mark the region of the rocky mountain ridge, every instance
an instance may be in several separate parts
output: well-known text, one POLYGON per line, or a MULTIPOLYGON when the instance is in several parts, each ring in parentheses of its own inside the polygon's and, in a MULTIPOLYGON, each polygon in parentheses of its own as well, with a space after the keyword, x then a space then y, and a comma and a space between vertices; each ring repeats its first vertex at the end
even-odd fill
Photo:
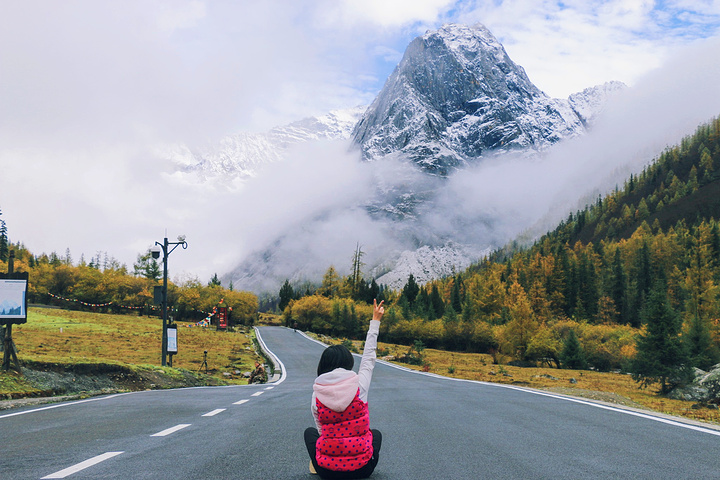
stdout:
POLYGON ((242 132, 223 137, 217 145, 209 145, 199 150, 193 150, 183 145, 176 146, 165 154, 181 171, 194 174, 203 179, 215 179, 226 176, 235 179, 247 179, 255 177, 266 165, 282 160, 288 149, 297 144, 322 140, 345 140, 349 138, 353 128, 365 110, 365 105, 351 108, 332 111, 324 115, 306 118, 286 125, 273 128, 267 132, 255 133, 242 132))
POLYGON ((538 152, 561 140, 582 134, 593 119, 607 94, 621 87, 619 82, 586 90, 573 95, 568 99, 551 99, 531 82, 523 68, 512 61, 501 44, 481 23, 473 26, 448 24, 436 31, 431 31, 411 42, 400 63, 388 79, 384 87, 353 130, 352 139, 360 148, 365 159, 372 160, 391 154, 402 153, 428 173, 444 176, 487 155, 521 150, 538 152))
MULTIPOLYGON (((366 274, 393 288, 401 287, 411 272, 421 282, 451 274, 466 267, 490 249, 500 247, 494 243, 500 236, 491 233, 480 239, 462 230, 470 222, 480 222, 487 233, 498 221, 490 217, 455 221, 455 230, 438 231, 434 222, 440 214, 435 210, 451 176, 462 176, 464 169, 509 152, 533 157, 562 140, 583 135, 592 125, 609 97, 625 87, 617 81, 583 90, 565 99, 552 99, 532 84, 523 68, 513 62, 495 37, 484 26, 447 25, 412 41, 402 60, 370 107, 335 112, 323 117, 311 118, 261 134, 231 136, 215 149, 192 157, 185 167, 205 175, 235 175, 250 179, 269 162, 278 162, 290 146, 322 139, 348 139, 376 171, 378 179, 368 197, 358 208, 364 209, 383 231, 389 231, 393 238, 383 246, 368 247, 383 251, 367 258, 366 274), (381 170, 392 162, 404 166, 387 174, 381 170)), ((334 265, 342 275, 347 258, 335 259, 326 251, 321 259, 308 253, 316 249, 293 245, 314 228, 321 232, 328 217, 339 217, 323 210, 302 227, 304 232, 286 231, 264 249, 251 254, 224 278, 236 287, 260 292, 275 291, 286 278, 296 282, 318 281, 327 266, 334 265)), ((347 251, 351 251, 357 241, 349 240, 347 251)))

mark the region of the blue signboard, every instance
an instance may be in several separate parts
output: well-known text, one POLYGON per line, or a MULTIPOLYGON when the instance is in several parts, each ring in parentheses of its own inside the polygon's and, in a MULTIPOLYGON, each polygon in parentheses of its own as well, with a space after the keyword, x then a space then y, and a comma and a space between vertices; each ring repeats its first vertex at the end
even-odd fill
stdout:
POLYGON ((27 295, 28 279, 22 279, 0 278, 0 324, 15 323, 25 323, 27 319, 27 295))

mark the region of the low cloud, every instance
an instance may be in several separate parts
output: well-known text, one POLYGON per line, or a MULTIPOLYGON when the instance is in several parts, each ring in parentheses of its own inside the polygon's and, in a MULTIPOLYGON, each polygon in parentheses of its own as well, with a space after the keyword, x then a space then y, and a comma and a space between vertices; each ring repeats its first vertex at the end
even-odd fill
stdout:
POLYGON ((712 41, 695 46, 640 80, 636 86, 617 95, 588 134, 552 147, 539 156, 507 155, 486 158, 446 179, 425 176, 409 163, 390 158, 361 164, 356 157, 325 151, 328 157, 310 156, 291 166, 283 181, 278 171, 268 177, 278 182, 274 190, 283 190, 285 182, 290 182, 294 206, 285 216, 274 205, 268 218, 284 218, 275 241, 259 242, 273 254, 264 264, 249 262, 245 274, 254 268, 276 278, 299 278, 297 272, 316 281, 329 265, 344 262, 339 270, 347 272, 356 241, 363 245, 369 270, 383 259, 395 258, 404 250, 412 250, 423 244, 441 245, 448 240, 464 245, 470 252, 480 252, 490 247, 496 248, 528 231, 537 236, 554 227, 571 212, 607 193, 656 158, 666 147, 674 145, 704 122, 720 114, 720 98, 712 94, 720 81, 720 42, 712 41), (410 216, 401 222, 391 222, 386 215, 367 215, 369 211, 401 198, 406 192, 425 199, 410 216), (335 183, 339 188, 313 192, 297 188, 297 182, 310 186, 316 182, 315 177, 326 178, 335 183), (306 162, 310 157, 318 164, 316 169, 306 162))

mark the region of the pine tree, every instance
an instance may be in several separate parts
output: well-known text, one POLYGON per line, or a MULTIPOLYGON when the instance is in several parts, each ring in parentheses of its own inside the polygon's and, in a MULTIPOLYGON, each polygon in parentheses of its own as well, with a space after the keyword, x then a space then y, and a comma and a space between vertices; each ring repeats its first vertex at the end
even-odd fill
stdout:
POLYGON ((635 259, 634 280, 635 289, 632 304, 632 309, 630 317, 632 326, 639 327, 641 323, 641 310, 650 290, 651 284, 651 261, 648 243, 645 239, 635 259))
POLYGON ((626 292, 627 284, 627 280, 621 256, 620 248, 616 248, 613 260, 612 269, 612 276, 610 290, 610 295, 620 316, 621 323, 625 324, 629 322, 627 311, 626 292))
POLYGON ((462 311, 461 283, 461 278, 459 274, 455 278, 453 285, 453 289, 452 289, 450 302, 452 307, 455 311, 457 313, 462 311))
POLYGON ((587 368, 587 362, 585 354, 574 330, 571 329, 566 339, 565 338, 563 349, 560 356, 561 363, 564 368, 582 370, 587 368))
POLYGON ((720 352, 713 342, 708 324, 695 314, 691 320, 688 332, 683 338, 686 347, 689 355, 692 366, 705 370, 709 369, 720 361, 720 352))
POLYGON ((587 318, 594 317, 597 313, 597 308, 599 297, 598 293, 596 273, 594 264, 587 252, 583 251, 580 255, 577 277, 578 287, 578 301, 581 302, 581 307, 586 317, 578 317, 581 318, 587 318))
POLYGON ((217 287, 221 286, 221 282, 218 277, 217 274, 216 272, 208 283, 208 286, 211 287, 217 287))
POLYGON ((676 383, 684 380, 687 374, 688 357, 680 338, 681 324, 680 318, 669 302, 666 283, 664 279, 659 279, 650 291, 645 305, 641 313, 642 320, 648 326, 645 334, 639 336, 637 343, 637 353, 631 364, 631 371, 634 379, 644 387, 656 382, 660 382, 662 394, 668 393, 676 383))
POLYGON ((279 302, 278 307, 280 311, 284 311, 288 304, 289 304, 290 300, 294 299, 295 293, 293 288, 290 284, 288 279, 286 279, 279 292, 279 302))
POLYGON ((403 293, 398 300, 397 304, 400 309, 402 317, 407 320, 411 320, 411 306, 405 294, 403 293))
MULTIPOLYGON (((159 280, 161 276, 161 271, 158 262, 153 258, 150 250, 148 249, 147 253, 138 255, 137 262, 133 265, 134 269, 134 275, 154 280, 159 280)), ((95 258, 92 258, 88 266, 91 268, 99 269, 99 266, 95 258)))
POLYGON ((430 320, 430 318, 433 314, 433 310, 430 306, 429 296, 425 288, 420 288, 417 296, 413 304, 413 310, 416 315, 421 318, 425 320, 430 320))
POLYGON ((375 279, 372 279, 369 286, 368 295, 368 303, 372 303, 373 299, 377 300, 378 303, 383 299, 379 298, 381 293, 380 288, 375 279))
MULTIPOLYGON (((0 218, 0 261, 7 262, 9 253, 9 243, 7 233, 7 228, 6 224, 4 220, 0 218)), ((2 211, 0 209, 0 216, 2 215, 2 211)))
POLYGON ((403 298, 404 296, 411 306, 414 302, 420 290, 419 286, 416 282, 414 277, 411 273, 406 284, 403 288, 402 292, 403 298))
POLYGON ((435 319, 442 317, 444 313, 445 307, 444 303, 438 289, 437 284, 433 284, 430 295, 430 303, 431 303, 435 319))

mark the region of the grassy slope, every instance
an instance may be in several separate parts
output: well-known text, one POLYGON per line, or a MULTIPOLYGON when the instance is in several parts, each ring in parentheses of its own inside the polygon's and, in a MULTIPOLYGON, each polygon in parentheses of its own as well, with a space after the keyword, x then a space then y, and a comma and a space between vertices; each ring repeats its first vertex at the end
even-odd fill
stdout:
MULTIPOLYGON (((63 365, 92 364, 87 370, 103 370, 107 364, 116 365, 144 366, 145 370, 157 370, 160 366, 162 319, 124 315, 115 315, 53 309, 29 308, 28 323, 14 326, 13 337, 21 363, 32 365, 58 364, 63 365)), ((207 350, 208 373, 230 383, 247 383, 233 372, 252 370, 257 356, 253 348, 251 331, 241 328, 235 332, 219 332, 212 329, 186 327, 181 322, 178 329, 179 354, 173 358, 173 369, 164 369, 166 374, 180 376, 180 369, 198 372, 203 360, 203 352, 207 350)), ((11 393, 38 393, 20 376, 0 371, 0 395, 11 393)))
MULTIPOLYGON (((493 364, 492 356, 485 354, 450 352, 426 348, 423 353, 425 361, 430 364, 429 372, 450 377, 528 387, 573 396, 586 398, 688 418, 695 420, 720 424, 720 411, 705 408, 699 409, 692 409, 693 402, 668 399, 658 395, 653 389, 640 389, 628 374, 549 368, 527 368, 493 364), (571 379, 575 379, 576 383, 571 383, 571 379)), ((407 352, 409 347, 379 342, 378 347, 379 354, 397 357, 407 352)), ((355 341, 356 349, 361 352, 363 342, 355 341)), ((397 364, 420 371, 421 367, 403 364, 397 364)), ((334 342, 325 337, 320 340, 327 342, 334 342)))

